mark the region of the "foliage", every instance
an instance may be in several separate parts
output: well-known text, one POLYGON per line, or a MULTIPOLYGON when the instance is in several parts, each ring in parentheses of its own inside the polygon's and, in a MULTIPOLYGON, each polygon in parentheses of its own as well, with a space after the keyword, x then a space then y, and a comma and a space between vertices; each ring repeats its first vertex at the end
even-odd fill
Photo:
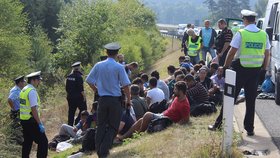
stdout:
POLYGON ((265 15, 266 8, 268 1, 269 0, 258 0, 256 4, 255 5, 255 10, 257 14, 258 12, 258 17, 264 17, 265 15))
POLYGON ((104 0, 89 1, 85 0, 79 0, 65 6, 59 16, 60 26, 57 31, 62 35, 58 47, 58 52, 55 56, 56 62, 56 67, 60 67, 64 68, 69 67, 69 63, 72 63, 76 61, 81 61, 85 65, 92 64, 98 61, 101 54, 105 55, 102 48, 104 44, 114 41, 118 41, 121 43, 122 47, 121 53, 124 53, 128 62, 133 61, 137 61, 146 64, 150 63, 149 59, 160 55, 163 49, 162 38, 156 29, 155 24, 155 15, 136 0, 122 0, 118 1, 104 0))
POLYGON ((201 5, 204 0, 187 0, 189 1, 183 0, 171 0, 173 1, 167 0, 142 0, 143 4, 146 6, 150 7, 156 14, 158 23, 173 24, 191 23, 195 23, 195 25, 201 25, 201 23, 204 19, 207 16, 208 12, 207 8, 205 6, 201 5))
POLYGON ((13 78, 22 73, 22 71, 28 69, 26 64, 26 56, 28 52, 30 47, 30 43, 28 35, 26 35, 26 31, 25 27, 27 20, 25 15, 21 14, 23 6, 18 2, 11 0, 1 0, 0 3, 0 47, 0 61, 1 65, 0 70, 0 77, 9 77, 13 78))
POLYGON ((211 14, 209 16, 210 19, 215 22, 221 18, 240 18, 240 13, 242 9, 246 9, 250 10, 250 0, 205 0, 204 3, 208 8, 211 14))
POLYGON ((51 40, 55 44, 57 39, 58 39, 59 35, 55 33, 55 28, 59 27, 58 26, 58 18, 57 14, 58 14, 64 2, 63 0, 20 0, 24 5, 24 11, 28 16, 30 22, 28 26, 29 30, 33 30, 33 26, 34 27, 41 25, 45 32, 46 31, 48 36, 51 40))
POLYGON ((32 30, 31 37, 31 50, 29 55, 28 58, 30 65, 29 65, 32 69, 45 72, 49 72, 50 70, 51 58, 50 60, 52 48, 51 43, 48 38, 46 34, 45 34, 40 26, 34 26, 34 29, 32 30))

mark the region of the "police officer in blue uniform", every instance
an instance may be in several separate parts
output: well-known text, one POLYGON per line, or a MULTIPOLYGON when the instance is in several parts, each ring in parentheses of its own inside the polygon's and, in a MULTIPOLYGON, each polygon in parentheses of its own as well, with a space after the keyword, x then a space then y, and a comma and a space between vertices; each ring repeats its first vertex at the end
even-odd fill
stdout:
POLYGON ((68 125, 73 126, 75 114, 77 108, 79 109, 79 113, 76 119, 75 120, 75 124, 77 124, 79 122, 81 113, 82 111, 87 110, 86 99, 85 93, 84 92, 83 79, 81 69, 81 62, 74 62, 76 63, 72 64, 72 71, 67 77, 66 81, 66 85, 67 99, 69 108, 68 113, 68 125))
POLYGON ((10 91, 10 93, 8 99, 8 103, 11 109, 11 111, 10 115, 11 119, 12 119, 16 120, 19 116, 20 101, 19 97, 21 90, 25 85, 26 81, 24 80, 24 76, 20 76, 14 79, 15 85, 10 91))
POLYGON ((93 90, 94 91, 98 90, 98 93, 100 97, 98 101, 99 102, 97 110, 97 124, 96 141, 95 139, 97 153, 99 157, 107 157, 109 153, 109 150, 112 146, 113 140, 117 134, 121 118, 122 111, 121 102, 121 95, 122 97, 121 89, 122 87, 126 98, 125 104, 128 108, 130 105, 130 93, 129 89, 130 81, 126 72, 124 66, 117 62, 116 61, 119 49, 122 47, 117 43, 110 43, 103 46, 107 51, 108 58, 106 60, 99 62, 93 67, 86 80, 86 81, 93 90))

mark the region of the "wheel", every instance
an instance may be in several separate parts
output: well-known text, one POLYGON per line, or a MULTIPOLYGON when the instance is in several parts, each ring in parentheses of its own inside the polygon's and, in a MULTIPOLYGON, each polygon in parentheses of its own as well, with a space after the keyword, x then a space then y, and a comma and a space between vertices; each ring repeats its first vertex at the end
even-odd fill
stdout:
POLYGON ((275 101, 277 105, 280 105, 280 73, 278 73, 280 72, 276 73, 275 78, 275 101))

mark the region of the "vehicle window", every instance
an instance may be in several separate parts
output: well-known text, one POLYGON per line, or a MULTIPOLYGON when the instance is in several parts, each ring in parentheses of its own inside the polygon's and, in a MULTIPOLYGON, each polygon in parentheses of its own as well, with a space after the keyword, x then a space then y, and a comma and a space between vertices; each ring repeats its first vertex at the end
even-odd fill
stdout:
POLYGON ((276 29, 277 27, 277 33, 275 30, 275 34, 278 34, 279 36, 280 28, 279 24, 280 22, 280 14, 278 10, 277 15, 277 22, 275 26, 276 29))
POLYGON ((274 3, 276 4, 273 4, 271 10, 269 19, 268 23, 268 27, 274 27, 275 21, 276 12, 278 7, 278 3, 274 3))
POLYGON ((257 24, 257 27, 260 29, 262 29, 263 23, 262 19, 261 21, 260 19, 257 24))
POLYGON ((278 28, 279 24, 279 12, 278 10, 275 17, 276 17, 274 28, 276 29, 273 30, 273 34, 278 34, 279 32, 279 26, 278 28))

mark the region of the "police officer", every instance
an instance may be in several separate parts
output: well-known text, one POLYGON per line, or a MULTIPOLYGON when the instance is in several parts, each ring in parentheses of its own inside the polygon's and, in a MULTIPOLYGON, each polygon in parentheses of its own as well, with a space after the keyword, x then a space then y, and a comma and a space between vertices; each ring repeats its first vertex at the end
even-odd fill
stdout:
POLYGON ((126 100, 125 104, 128 108, 130 105, 130 95, 129 86, 130 82, 123 65, 116 62, 116 58, 119 50, 122 47, 117 43, 110 43, 103 46, 107 51, 108 58, 105 61, 99 62, 95 65, 89 74, 86 81, 95 92, 98 88, 98 92, 100 96, 99 101, 97 112, 97 124, 96 143, 96 147, 97 153, 99 157, 107 157, 109 153, 109 149, 111 148, 113 140, 117 133, 121 118, 122 111, 121 102, 121 86, 123 89, 124 93, 126 96, 126 100))
POLYGON ((48 153, 48 142, 47 138, 45 134, 45 128, 40 119, 40 98, 36 90, 40 83, 42 78, 41 77, 41 71, 39 71, 30 74, 26 76, 28 84, 24 87, 20 93, 20 116, 21 124, 23 128, 23 133, 24 141, 22 147, 22 158, 29 158, 29 155, 32 147, 33 141, 38 144, 37 155, 37 157, 42 158, 46 158, 48 153))
POLYGON ((191 63, 194 65, 198 63, 200 59, 199 54, 201 47, 202 40, 201 37, 196 35, 193 29, 189 29, 187 32, 189 36, 188 35, 188 39, 186 43, 187 43, 186 46, 187 44, 188 51, 187 53, 190 58, 191 63))
POLYGON ((77 124, 79 122, 81 113, 82 111, 87 110, 86 101, 86 97, 84 92, 83 81, 81 70, 81 62, 74 62, 76 63, 72 64, 72 72, 67 76, 66 83, 66 87, 68 106, 69 106, 68 113, 68 125, 73 126, 75 114, 77 108, 79 109, 79 113, 76 119, 75 120, 75 124, 77 124))
POLYGON ((25 85, 25 83, 24 76, 20 76, 14 79, 15 85, 10 91, 10 93, 8 99, 8 103, 11 108, 11 112, 10 115, 11 119, 18 119, 20 106, 20 101, 19 97, 21 90, 25 85))
MULTIPOLYGON (((243 21, 245 28, 238 31, 234 37, 231 43, 231 48, 227 56, 224 66, 224 68, 228 68, 231 65, 232 70, 236 71, 236 82, 235 101, 241 89, 243 86, 245 91, 246 105, 246 111, 244 121, 244 128, 247 132, 248 136, 254 136, 254 123, 255 105, 255 101, 257 93, 258 80, 261 69, 266 69, 268 65, 270 56, 269 54, 270 44, 266 32, 257 28, 255 24, 255 20, 257 13, 247 10, 242 10, 241 12, 243 21)), ((222 121, 222 112, 212 127, 214 128, 208 127, 210 129, 215 129, 222 121)))

